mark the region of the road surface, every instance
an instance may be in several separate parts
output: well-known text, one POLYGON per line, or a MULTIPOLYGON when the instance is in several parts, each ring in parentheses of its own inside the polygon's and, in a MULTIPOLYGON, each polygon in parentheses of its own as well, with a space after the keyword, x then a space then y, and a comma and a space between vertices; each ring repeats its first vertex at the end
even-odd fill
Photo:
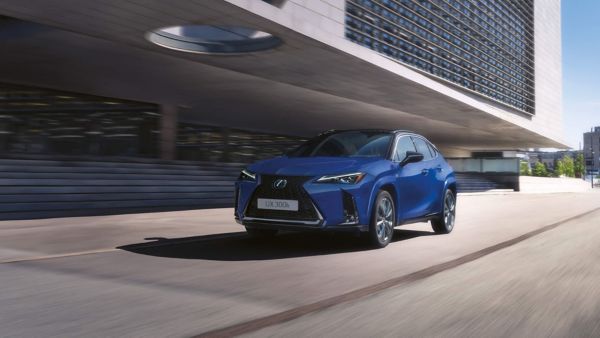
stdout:
POLYGON ((303 234, 288 233, 269 241, 249 239, 232 219, 232 209, 223 209, 92 217, 0 222, 0 336, 90 337, 95 336, 172 336, 221 335, 334 337, 395 336, 600 336, 600 193, 573 194, 518 194, 459 196, 456 230, 450 235, 433 235, 429 224, 423 223, 397 228, 391 245, 381 250, 370 250, 359 240, 349 235, 303 234))

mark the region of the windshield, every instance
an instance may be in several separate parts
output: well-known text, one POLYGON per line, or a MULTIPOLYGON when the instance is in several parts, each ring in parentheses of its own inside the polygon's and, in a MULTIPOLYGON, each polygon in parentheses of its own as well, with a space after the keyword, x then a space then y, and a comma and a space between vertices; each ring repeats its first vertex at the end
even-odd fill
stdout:
POLYGON ((348 131, 322 135, 312 139, 287 154, 289 157, 315 157, 319 156, 328 157, 349 157, 353 156, 368 157, 386 157, 393 134, 387 132, 365 131, 348 131))

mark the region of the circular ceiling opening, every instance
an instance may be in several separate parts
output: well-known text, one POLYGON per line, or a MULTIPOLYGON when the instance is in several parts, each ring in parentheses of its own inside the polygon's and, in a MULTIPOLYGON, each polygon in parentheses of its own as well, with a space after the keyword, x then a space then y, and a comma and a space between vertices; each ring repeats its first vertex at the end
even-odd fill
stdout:
POLYGON ((261 51, 271 49, 276 47, 281 43, 280 39, 268 33, 250 28, 233 26, 199 25, 186 25, 182 26, 175 26, 158 29, 147 34, 147 39, 152 42, 163 47, 181 51, 196 53, 217 54, 235 54, 261 51))

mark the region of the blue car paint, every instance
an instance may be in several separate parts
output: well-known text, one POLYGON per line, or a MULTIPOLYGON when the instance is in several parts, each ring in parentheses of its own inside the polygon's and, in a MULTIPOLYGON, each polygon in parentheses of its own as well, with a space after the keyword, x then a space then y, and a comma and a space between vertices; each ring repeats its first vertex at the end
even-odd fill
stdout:
POLYGON ((257 187, 261 184, 261 175, 302 176, 313 177, 302 185, 323 218, 320 228, 325 230, 335 225, 338 231, 344 221, 344 211, 342 199, 343 190, 352 195, 358 212, 360 229, 365 232, 369 224, 375 199, 380 189, 393 190, 397 224, 434 217, 442 213, 445 190, 449 188, 455 192, 456 180, 452 169, 440 154, 431 160, 407 164, 403 166, 396 162, 379 157, 292 157, 282 156, 252 164, 247 169, 257 174, 256 181, 238 180, 235 185, 237 191, 236 218, 243 221, 244 211, 257 187), (317 183, 316 180, 325 175, 345 174, 354 172, 366 173, 365 177, 357 184, 317 183))

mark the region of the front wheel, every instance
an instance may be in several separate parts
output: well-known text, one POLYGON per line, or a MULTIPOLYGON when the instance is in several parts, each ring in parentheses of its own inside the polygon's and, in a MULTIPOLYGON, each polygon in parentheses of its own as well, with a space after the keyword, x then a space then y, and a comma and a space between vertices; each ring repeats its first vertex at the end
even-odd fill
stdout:
POLYGON ((435 233, 442 234, 448 234, 453 230, 455 222, 456 208, 456 198, 453 192, 449 189, 445 190, 444 198, 442 214, 437 218, 431 221, 432 227, 435 233))
POLYGON ((391 195, 386 191, 382 190, 378 194, 375 201, 372 215, 369 230, 369 234, 370 240, 374 247, 378 248, 382 248, 388 245, 391 241, 395 224, 395 206, 391 195))

